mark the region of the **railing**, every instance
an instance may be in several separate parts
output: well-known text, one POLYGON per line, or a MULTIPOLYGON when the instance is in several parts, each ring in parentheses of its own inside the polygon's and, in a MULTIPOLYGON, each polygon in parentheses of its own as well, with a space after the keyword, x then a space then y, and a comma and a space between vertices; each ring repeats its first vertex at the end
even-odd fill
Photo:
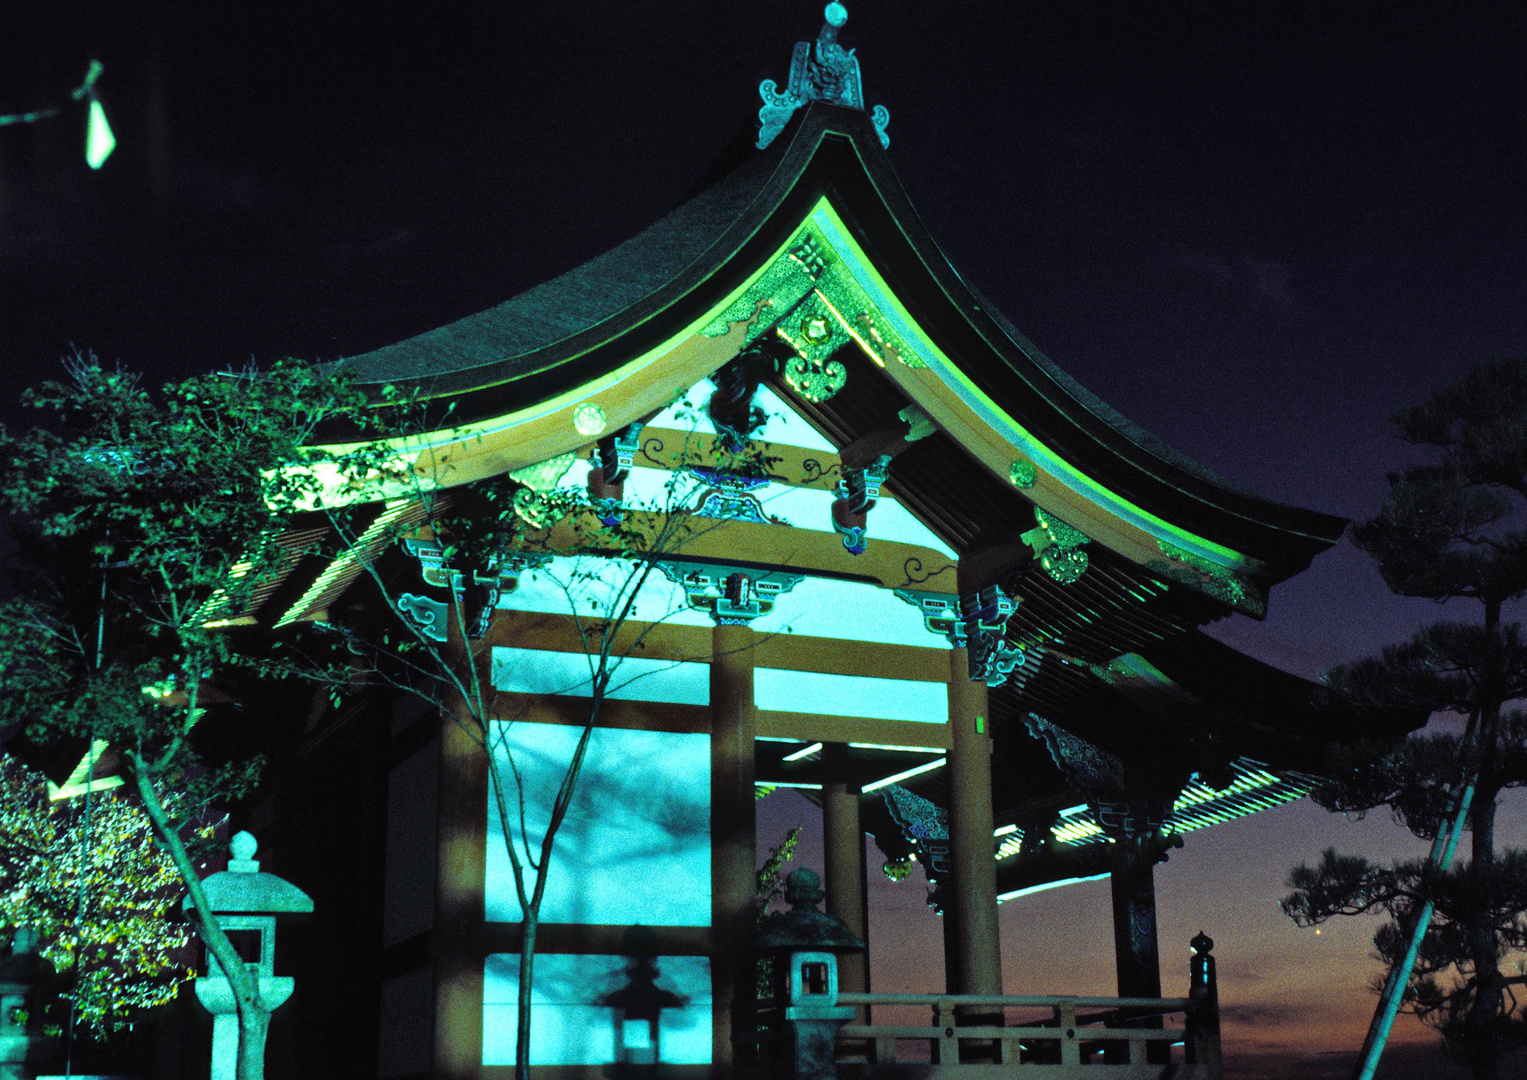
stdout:
POLYGON ((1202 933, 1193 938, 1187 998, 1136 998, 922 994, 865 994, 838 992, 834 954, 794 949, 787 955, 785 997, 759 1001, 758 1025, 736 1039, 741 1058, 762 1066, 762 1075, 813 1080, 994 1080, 1014 1068, 1034 1080, 1152 1080, 1168 1074, 1179 1080, 1222 1080, 1217 988, 1212 940, 1202 933), (929 1023, 887 1023, 887 1012, 921 1007, 931 1012, 929 1023), (1173 1046, 1182 1045, 1181 1064, 1174 1064, 1173 1046), (1182 1016, 1182 1026, 1166 1026, 1167 1017, 1182 1016), (880 1022, 854 1023, 855 1009, 859 1018, 880 1022), (900 1045, 911 1044, 903 1057, 900 1045))
POLYGON ((928 1024, 902 1023, 845 1024, 839 1031, 837 1059, 841 1067, 855 1062, 879 1066, 916 1062, 938 1065, 973 1063, 1008 1065, 1168 1064, 1172 1044, 1184 1043, 1186 1064, 1218 1058, 1217 1031, 1194 1022, 1197 1005, 1189 998, 1130 998, 1025 996, 872 994, 840 993, 838 1005, 871 1007, 883 1016, 888 1007, 925 1006, 932 1014, 928 1024), (1163 1018, 1179 1014, 1186 1018, 1183 1026, 1162 1026, 1163 1018), (1029 1014, 1008 1020, 1009 1010, 1029 1014), (1215 1045, 1211 1055, 1204 1044, 1212 1038, 1215 1045), (904 1054, 898 1044, 912 1043, 904 1054))

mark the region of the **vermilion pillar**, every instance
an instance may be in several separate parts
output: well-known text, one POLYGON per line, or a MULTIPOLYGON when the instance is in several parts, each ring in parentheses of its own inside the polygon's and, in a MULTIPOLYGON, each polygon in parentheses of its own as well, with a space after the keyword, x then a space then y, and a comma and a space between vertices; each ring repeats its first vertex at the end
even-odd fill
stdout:
POLYGON ((949 824, 952 876, 948 897, 953 916, 950 955, 946 955, 946 976, 949 993, 1001 994, 1002 984, 998 928, 991 792, 991 741, 987 719, 987 685, 968 678, 966 649, 950 650, 949 711, 951 742, 947 765, 950 790, 949 824))
POLYGON ((722 624, 713 628, 713 653, 710 665, 711 741, 711 787, 712 985, 714 1008, 712 1076, 731 1077, 736 1057, 733 1046, 734 1031, 751 1032, 755 1025, 756 999, 755 963, 750 947, 755 922, 755 865, 754 742, 756 715, 754 700, 754 632, 745 625, 722 624))

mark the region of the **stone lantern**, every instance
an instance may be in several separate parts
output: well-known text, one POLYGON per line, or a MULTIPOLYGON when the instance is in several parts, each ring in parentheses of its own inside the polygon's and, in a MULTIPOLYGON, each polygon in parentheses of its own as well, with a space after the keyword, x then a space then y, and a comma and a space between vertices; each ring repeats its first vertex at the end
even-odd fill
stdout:
POLYGON ((661 1061, 660 1022, 662 1009, 684 1006, 686 1000, 656 985, 657 967, 650 956, 635 956, 630 959, 626 971, 627 985, 601 998, 601 1003, 613 1008, 615 1023, 615 1049, 617 1065, 655 1065, 661 1061))
POLYGON ((836 1077, 835 1042, 839 1028, 855 1015, 852 1007, 838 1006, 838 954, 865 951, 866 945, 838 918, 817 910, 816 905, 824 899, 818 875, 807 868, 790 873, 786 881, 785 898, 792 910, 768 915, 754 940, 756 952, 775 959, 776 997, 782 1001, 785 1030, 776 1033, 776 1046, 786 1050, 797 1080, 831 1080, 836 1077))
POLYGON ((9 955, 0 961, 0 1080, 19 1080, 34 1075, 39 1063, 51 1055, 58 1041, 42 1035, 43 1011, 54 991, 54 966, 38 953, 37 935, 32 927, 18 927, 14 931, 9 955))
MULTIPOLYGON (((276 875, 259 872, 256 837, 243 830, 231 838, 227 869, 203 879, 202 888, 220 926, 229 935, 256 984, 258 1007, 267 1016, 289 998, 294 988, 293 978, 273 975, 276 916, 312 912, 314 903, 302 890, 276 875)), ((232 987, 209 948, 206 974, 195 980, 196 997, 214 1016, 211 1080, 236 1080, 239 1033, 236 1001, 232 987)), ((257 1034, 263 1059, 264 1027, 257 1034)), ((189 897, 182 903, 185 911, 192 907, 189 897)))

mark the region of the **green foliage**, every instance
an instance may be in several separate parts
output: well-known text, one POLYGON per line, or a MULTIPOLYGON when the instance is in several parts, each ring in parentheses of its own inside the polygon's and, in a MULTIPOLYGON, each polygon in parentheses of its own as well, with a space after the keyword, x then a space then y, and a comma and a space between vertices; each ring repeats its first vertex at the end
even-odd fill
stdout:
POLYGON ((1372 556, 1389 588, 1400 595, 1478 602, 1483 616, 1476 622, 1438 621, 1373 657, 1336 668, 1325 677, 1331 695, 1350 703, 1427 709, 1466 717, 1466 736, 1418 735, 1391 749, 1365 748, 1331 764, 1331 780, 1312 795, 1332 811, 1362 813, 1382 806, 1419 837, 1435 840, 1455 813, 1461 790, 1475 784, 1467 820, 1471 857, 1453 869, 1413 860, 1383 867, 1327 850, 1319 866, 1294 869, 1283 910, 1303 926, 1336 916, 1378 911, 1390 917, 1373 938, 1379 957, 1392 966, 1399 964, 1426 904, 1435 909, 1402 998, 1404 1005, 1442 1033, 1449 1051, 1482 1078, 1497 1076, 1502 1054, 1527 1046, 1527 1025, 1511 988, 1527 980, 1527 853, 1495 848, 1495 814, 1502 791, 1527 786, 1527 714, 1506 707, 1527 697, 1527 640, 1520 623, 1504 619, 1504 605, 1527 592, 1527 533, 1519 526, 1527 484, 1527 361, 1496 360, 1481 363, 1460 379, 1394 417, 1402 439, 1434 451, 1434 460, 1389 475, 1390 490, 1377 516, 1353 528, 1355 543, 1372 556))
MULTIPOLYGON (((33 746, 108 741, 190 899, 195 928, 229 977, 239 1008, 241 1033, 263 1032, 250 976, 211 914, 192 857, 194 827, 209 803, 231 801, 249 790, 258 761, 203 762, 192 734, 204 714, 203 687, 217 679, 231 687, 240 675, 259 680, 298 675, 341 680, 344 668, 324 659, 322 642, 287 654, 267 649, 264 637, 235 634, 226 629, 303 549, 291 546, 289 526, 325 494, 325 477, 367 468, 366 450, 339 458, 307 447, 323 423, 365 421, 364 401, 345 381, 290 363, 272 370, 195 378, 150 393, 135 376, 78 356, 68 366, 69 382, 49 382, 26 395, 26 403, 49 413, 52 424, 22 433, 0 432, 0 507, 8 516, 23 564, 14 570, 14 591, 0 611, 9 632, 0 639, 0 726, 19 726, 33 746)), ((240 1038, 238 1075, 258 1077, 263 1038, 240 1038)), ((131 884, 132 867, 124 864, 115 885, 131 884)))
POLYGON ((756 896, 758 907, 758 918, 760 925, 774 903, 782 897, 784 892, 784 876, 781 871, 783 864, 793 859, 801 834, 801 826, 795 826, 789 829, 779 844, 771 847, 763 865, 756 871, 756 896))
MULTIPOLYGON (((171 860, 153 840, 149 819, 135 801, 120 793, 94 794, 87 827, 83 801, 49 804, 46 779, 9 757, 0 757, 0 933, 28 925, 38 930, 42 953, 61 972, 75 973, 64 998, 74 1002, 79 1020, 99 1033, 108 1033, 131 1023, 139 1011, 170 1001, 183 983, 193 977, 190 927, 174 916, 181 884, 171 860), (83 922, 78 922, 82 866, 86 902, 83 922)), ((171 792, 165 799, 172 813, 182 817, 181 797, 171 792)), ((210 841, 214 826, 202 823, 192 829, 198 837, 210 841)))
POLYGON ((136 376, 78 357, 69 366, 70 382, 48 382, 25 396, 26 404, 52 413, 53 425, 18 434, 0 432, 0 458, 7 466, 0 493, 24 560, 13 575, 15 591, 0 612, 11 632, 0 645, 0 724, 22 723, 35 741, 93 734, 161 769, 182 769, 193 761, 187 735, 202 713, 197 696, 202 678, 240 666, 264 678, 290 672, 290 666, 215 625, 220 615, 240 612, 279 569, 303 553, 282 544, 282 529, 321 492, 320 456, 304 446, 320 424, 357 411, 360 400, 348 386, 292 364, 270 372, 195 378, 150 394, 136 376))
MULTIPOLYGON (((771 847, 763 864, 756 872, 756 901, 757 905, 756 926, 761 928, 773 904, 784 895, 783 865, 792 859, 802 831, 800 825, 789 829, 779 844, 771 847)), ((758 958, 756 969, 756 992, 761 999, 771 998, 776 992, 777 957, 767 956, 758 958)))

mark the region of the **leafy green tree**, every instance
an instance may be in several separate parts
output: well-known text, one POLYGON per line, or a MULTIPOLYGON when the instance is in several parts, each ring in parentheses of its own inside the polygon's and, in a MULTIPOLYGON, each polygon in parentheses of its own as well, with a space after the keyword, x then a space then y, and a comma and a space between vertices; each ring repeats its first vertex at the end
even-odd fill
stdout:
MULTIPOLYGON (((50 801, 46 777, 8 756, 0 757, 0 928, 32 927, 37 931, 43 956, 61 973, 74 972, 72 986, 63 994, 74 1006, 76 1019, 102 1035, 127 1026, 140 1011, 171 1001, 182 985, 193 977, 190 927, 174 912, 183 889, 171 859, 154 840, 150 821, 136 800, 118 792, 96 793, 88 810, 81 800, 50 801)), ((173 819, 186 820, 177 791, 165 793, 166 813, 173 819)), ((208 822, 193 827, 196 838, 210 841, 215 824, 208 822)))
POLYGON ((237 799, 254 784, 259 762, 248 758, 223 762, 203 758, 205 689, 214 679, 267 678, 325 670, 255 647, 262 644, 223 625, 301 552, 282 540, 319 487, 321 455, 308 447, 319 423, 356 414, 361 402, 345 383, 292 364, 269 372, 198 377, 151 393, 132 375, 78 356, 67 365, 69 381, 46 383, 26 395, 26 403, 52 414, 54 425, 18 434, 0 431, 0 507, 11 516, 23 565, 0 615, 8 631, 0 640, 0 730, 20 730, 32 746, 107 744, 121 762, 126 780, 192 901, 192 924, 232 986, 240 1021, 239 1078, 257 1080, 262 1074, 266 1014, 258 1007, 258 988, 211 912, 195 865, 194 827, 208 806, 237 799))
POLYGON ((1372 658, 1337 668, 1326 676, 1332 692, 1351 702, 1413 707, 1457 715, 1465 720, 1464 734, 1421 734, 1381 757, 1349 760, 1314 798, 1332 811, 1361 812, 1383 806, 1420 838, 1435 839, 1473 788, 1466 810, 1469 856, 1456 868, 1416 859, 1384 867, 1328 850, 1319 865, 1294 869, 1283 910, 1304 926, 1335 916, 1381 911, 1390 917, 1373 938, 1379 957, 1392 967, 1401 961, 1424 910, 1435 910, 1401 999, 1405 1007, 1442 1033, 1447 1051, 1482 1080, 1500 1077, 1502 1057, 1527 1045, 1527 1025, 1513 988, 1527 982, 1527 853, 1497 849, 1495 820, 1502 792, 1527 785, 1527 714, 1509 705, 1527 696, 1527 639, 1508 606, 1527 592, 1527 535, 1520 522, 1527 493, 1527 360, 1494 360, 1478 364, 1462 378, 1394 416, 1402 440, 1431 451, 1433 460, 1389 475, 1390 489, 1378 516, 1353 528, 1355 543, 1374 558, 1387 585, 1399 595, 1476 603, 1477 619, 1434 623, 1372 658))

